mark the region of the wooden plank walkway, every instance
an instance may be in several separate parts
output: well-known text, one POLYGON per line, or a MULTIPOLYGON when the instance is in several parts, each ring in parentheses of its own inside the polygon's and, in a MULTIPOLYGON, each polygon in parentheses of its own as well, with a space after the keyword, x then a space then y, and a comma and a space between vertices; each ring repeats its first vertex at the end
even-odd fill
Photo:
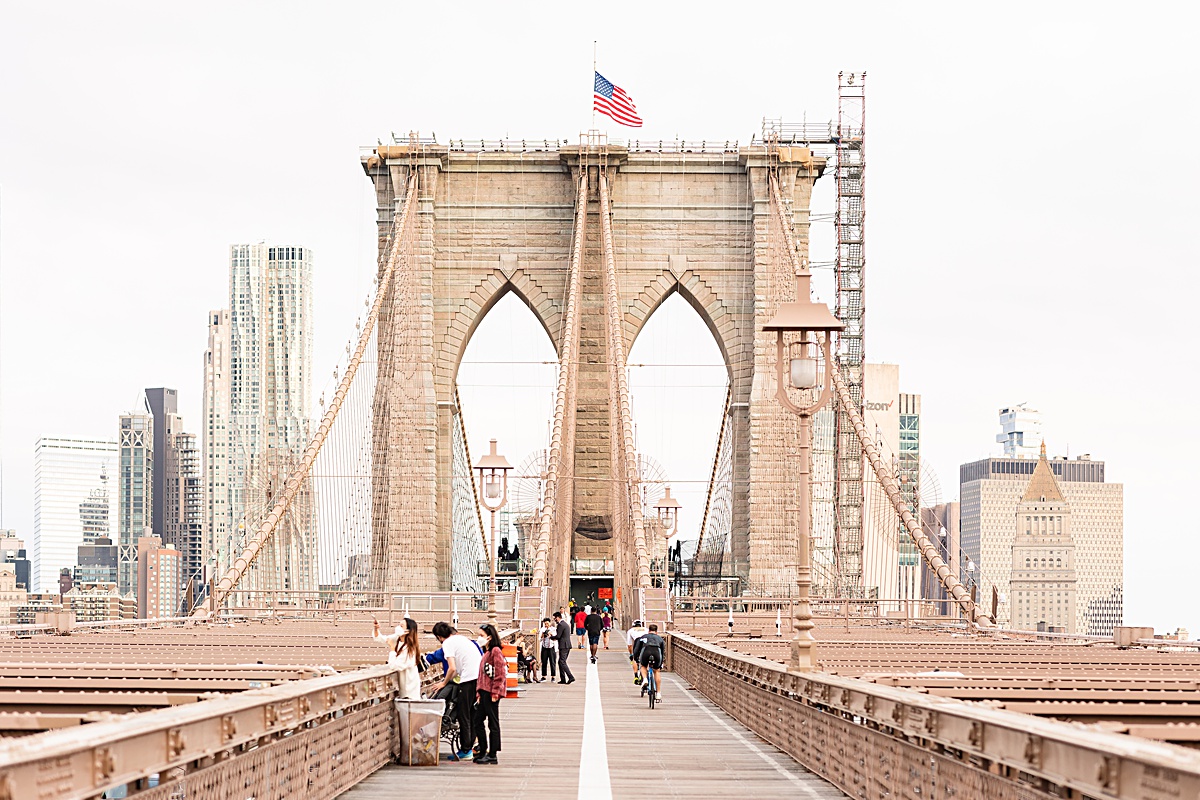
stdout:
POLYGON ((762 798, 845 798, 844 794, 755 736, 674 675, 664 674, 663 701, 652 712, 633 683, 624 649, 600 652, 599 665, 590 668, 584 651, 573 649, 569 662, 578 680, 568 687, 549 682, 523 686, 522 697, 501 701, 502 748, 498 766, 446 761, 443 743, 443 761, 435 768, 385 767, 340 797, 344 800, 380 800, 411 796, 427 800, 483 795, 491 800, 534 797, 623 798, 685 798, 727 796, 762 798), (590 687, 593 707, 585 711, 590 687), (598 720, 602 722, 604 737, 599 737, 598 720))

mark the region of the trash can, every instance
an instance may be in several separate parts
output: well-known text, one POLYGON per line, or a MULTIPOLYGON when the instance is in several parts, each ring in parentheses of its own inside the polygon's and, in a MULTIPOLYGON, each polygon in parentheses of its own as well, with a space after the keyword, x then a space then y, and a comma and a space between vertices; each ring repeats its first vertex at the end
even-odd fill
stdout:
POLYGON ((407 766, 437 766, 439 758, 440 737, 442 716, 445 710, 445 701, 440 699, 394 699, 396 709, 399 744, 398 763, 407 766))

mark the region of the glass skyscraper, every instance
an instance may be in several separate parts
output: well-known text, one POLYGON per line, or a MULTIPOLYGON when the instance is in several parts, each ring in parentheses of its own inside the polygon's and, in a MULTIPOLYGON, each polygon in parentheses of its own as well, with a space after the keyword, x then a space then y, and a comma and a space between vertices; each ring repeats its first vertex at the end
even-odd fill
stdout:
POLYGON ((118 522, 118 589, 122 595, 136 594, 137 586, 137 540, 144 536, 152 535, 153 417, 147 413, 131 413, 120 415, 120 426, 117 518, 118 522))
POLYGON ((48 438, 42 438, 36 443, 34 463, 34 528, 32 540, 32 591, 57 591, 60 570, 75 566, 79 546, 99 538, 111 537, 116 516, 116 496, 108 486, 110 478, 117 475, 118 447, 117 442, 48 438))

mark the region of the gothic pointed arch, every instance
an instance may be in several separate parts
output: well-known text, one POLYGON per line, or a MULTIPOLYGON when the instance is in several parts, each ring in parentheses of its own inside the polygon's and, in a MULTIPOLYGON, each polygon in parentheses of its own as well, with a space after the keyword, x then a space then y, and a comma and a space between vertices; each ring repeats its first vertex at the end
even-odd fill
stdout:
POLYGON ((673 269, 664 269, 655 279, 645 286, 629 306, 623 321, 625 337, 630 348, 654 312, 673 294, 677 293, 688 302, 701 318, 716 341, 722 355, 727 370, 732 375, 733 367, 743 356, 741 337, 742 333, 720 297, 697 272, 687 269, 678 274, 673 269))
POLYGON ((497 268, 484 276, 475 286, 455 312, 439 342, 437 358, 438 384, 449 386, 456 377, 461 359, 472 336, 482 321, 499 300, 511 291, 527 306, 544 330, 558 353, 560 347, 562 316, 559 304, 521 267, 510 272, 497 268))

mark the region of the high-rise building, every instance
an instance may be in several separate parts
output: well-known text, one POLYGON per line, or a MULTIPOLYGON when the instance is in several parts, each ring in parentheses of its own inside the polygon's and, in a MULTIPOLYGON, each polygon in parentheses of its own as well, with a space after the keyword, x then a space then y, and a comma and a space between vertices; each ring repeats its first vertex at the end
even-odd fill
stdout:
POLYGON ((1037 458, 1040 444, 1043 440, 1040 413, 1023 402, 1014 406, 1001 409, 999 415, 1001 433, 996 435, 996 442, 1002 444, 1004 455, 1009 458, 1022 457, 1037 458))
POLYGON ((230 440, 231 425, 230 314, 229 310, 213 310, 208 314, 208 345, 204 357, 204 374, 202 456, 205 548, 213 556, 216 573, 221 574, 230 562, 229 552, 232 534, 233 501, 230 474, 232 451, 230 440))
MULTIPOLYGON (((893 601, 913 600, 921 597, 920 583, 921 557, 904 525, 870 467, 864 467, 863 582, 866 595, 886 602, 885 609, 900 610, 901 604, 893 601)), ((864 369, 864 422, 875 438, 875 444, 900 481, 900 494, 916 516, 920 514, 920 395, 901 393, 899 389, 899 366, 890 364, 865 364, 864 369)))
MULTIPOLYGON (((1123 620, 1123 485, 1105 482, 1105 464, 1084 454, 1071 461, 1063 457, 1044 460, 1057 483, 1070 516, 1070 537, 1073 545, 1076 584, 1074 632, 1108 636, 1123 620)), ((973 563, 979 586, 978 602, 986 609, 991 609, 994 593, 997 600, 997 621, 1005 627, 1015 624, 1011 585, 1020 505, 1041 458, 989 458, 960 466, 960 486, 962 550, 973 563)))
POLYGON ((164 545, 158 537, 145 536, 138 539, 137 574, 137 605, 139 618, 158 618, 179 616, 181 610, 180 574, 182 561, 179 552, 171 545, 164 545))
POLYGON ((199 455, 194 434, 184 432, 182 418, 177 411, 177 393, 175 389, 146 388, 146 398, 154 418, 153 489, 153 531, 164 543, 174 546, 182 559, 181 579, 185 585, 191 582, 203 584, 208 554, 203 528, 204 517, 199 455))
POLYGON ((204 493, 201 476, 200 453, 197 447, 195 434, 179 433, 173 438, 174 470, 178 500, 178 516, 168 530, 171 535, 170 543, 175 545, 181 554, 181 590, 188 594, 193 602, 203 595, 208 576, 206 569, 210 556, 204 529, 204 493))
POLYGON ((164 533, 167 515, 164 511, 164 505, 167 500, 165 486, 169 476, 166 462, 168 458, 167 438, 172 431, 173 423, 177 423, 180 419, 178 415, 178 390, 160 387, 145 389, 146 404, 153 418, 152 524, 153 534, 169 542, 164 533))
POLYGON ((47 438, 37 440, 34 461, 34 528, 31 553, 30 591, 56 592, 61 568, 75 565, 77 549, 87 539, 113 535, 112 522, 116 517, 113 494, 107 488, 108 477, 117 475, 118 447, 115 442, 47 438))
POLYGON ((1071 532, 1071 510, 1049 465, 1043 443, 1037 464, 1017 508, 1009 594, 1012 624, 1020 630, 1045 630, 1076 633, 1076 592, 1075 549, 1071 532))
MULTIPOLYGON (((229 367, 229 466, 230 508, 224 523, 227 539, 216 547, 225 551, 227 558, 244 543, 245 532, 252 531, 268 514, 288 475, 297 467, 310 436, 312 333, 312 253, 304 247, 273 247, 262 243, 232 246, 230 266, 229 367)), ((310 485, 301 492, 242 584, 245 589, 317 591, 315 497, 310 485)))
MULTIPOLYGON (((960 504, 955 501, 920 508, 920 516, 923 532, 936 547, 940 556, 950 569, 952 575, 970 588, 971 578, 966 572, 961 554, 960 535, 960 504)), ((930 600, 948 601, 949 596, 937 575, 921 560, 921 597, 930 600)), ((941 613, 954 615, 947 602, 939 606, 941 613)))
POLYGON ((108 583, 117 584, 118 566, 118 548, 110 538, 98 537, 91 542, 83 544, 78 548, 73 577, 75 583, 108 583))
POLYGON ((119 426, 118 518, 118 589, 123 594, 135 593, 137 585, 137 541, 152 529, 153 429, 153 416, 145 413, 121 414, 119 426))

